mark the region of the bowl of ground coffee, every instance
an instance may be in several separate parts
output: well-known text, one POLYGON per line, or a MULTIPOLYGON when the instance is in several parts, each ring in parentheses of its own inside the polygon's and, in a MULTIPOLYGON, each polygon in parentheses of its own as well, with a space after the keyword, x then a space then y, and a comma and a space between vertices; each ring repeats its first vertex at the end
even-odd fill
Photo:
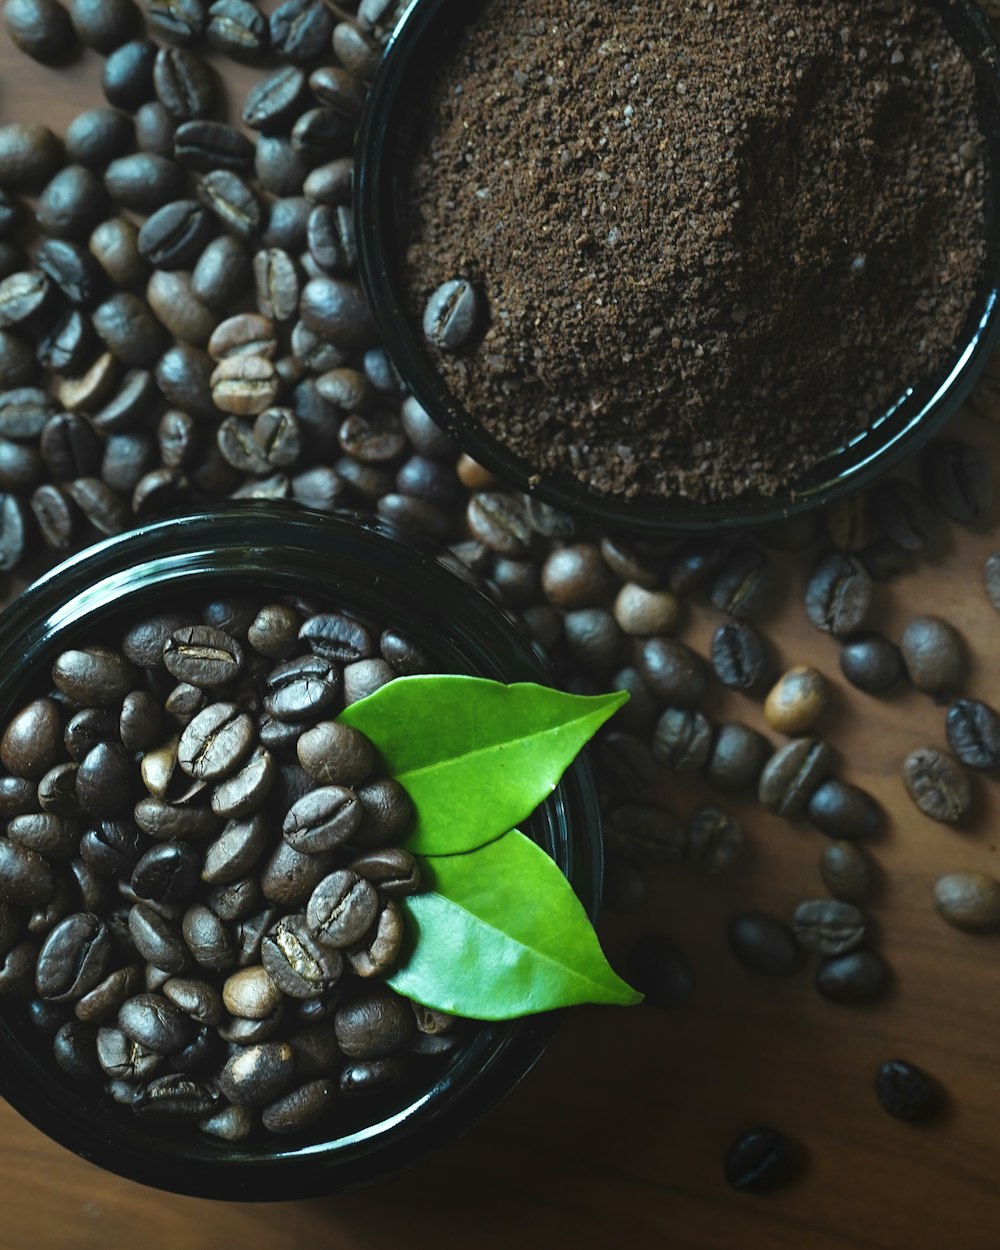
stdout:
MULTIPOLYGON (((467 673, 507 681, 546 681, 546 667, 488 595, 457 570, 372 521, 270 505, 152 524, 89 549, 35 583, 0 618, 0 807, 5 822, 0 857, 0 1094, 47 1135, 104 1167, 147 1184, 194 1195, 258 1201, 324 1194, 372 1181, 411 1164, 476 1121, 529 1070, 552 1032, 552 1013, 499 1024, 450 1019, 392 993, 377 968, 399 899, 413 886, 412 860, 379 834, 366 847, 365 822, 393 825, 400 795, 356 754, 361 736, 347 728, 346 745, 327 742, 337 707, 381 683, 421 671, 467 673), (349 870, 331 860, 342 848, 324 843, 345 809, 317 812, 302 806, 329 795, 335 757, 364 807, 349 870), (333 928, 352 923, 366 897, 377 920, 361 944, 333 928), (350 877, 349 907, 328 892, 350 877)), ((592 917, 596 911, 602 864, 599 819, 589 770, 578 760, 526 829, 557 862, 592 917)))
POLYGON ((973 3, 933 0, 873 6, 855 0, 611 6, 573 0, 420 0, 408 10, 381 65, 359 135, 356 216, 361 271, 386 348, 416 397, 474 458, 526 493, 612 526, 655 532, 763 525, 837 498, 868 482, 917 447, 956 411, 997 342, 1000 247, 994 227, 1000 121, 1000 59, 990 26, 973 3))

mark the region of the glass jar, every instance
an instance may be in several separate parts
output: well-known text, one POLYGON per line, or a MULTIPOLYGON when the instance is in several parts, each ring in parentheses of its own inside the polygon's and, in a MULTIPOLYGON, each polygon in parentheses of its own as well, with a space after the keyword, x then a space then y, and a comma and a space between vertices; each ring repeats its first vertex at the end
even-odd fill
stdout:
MULTIPOLYGON (((435 671, 469 673, 507 682, 552 683, 546 662, 465 568, 451 558, 415 547, 382 523, 353 515, 312 513, 291 505, 259 504, 150 524, 123 536, 112 538, 66 561, 22 593, 0 618, 0 725, 29 698, 59 652, 81 642, 117 638, 121 621, 195 599, 300 595, 348 607, 399 627, 426 652, 435 671)), ((0 999, 0 1094, 39 1129, 61 1144, 113 1172, 161 1188, 198 1196, 256 1201, 316 1196, 372 1182, 415 1162, 474 1123, 519 1081, 537 1060, 556 1022, 553 1014, 472 1027, 468 1039, 445 1058, 429 1061, 429 1074, 380 1095, 338 1095, 327 1124, 300 1139, 265 1135, 232 1145, 203 1136, 190 1126, 183 1131, 150 1126, 110 1100, 97 1085, 73 1081, 53 1061, 50 1040, 30 1022, 23 1001, 0 999)), ((526 827, 566 874, 593 919, 599 900, 602 866, 599 811, 589 769, 578 759, 526 827)))

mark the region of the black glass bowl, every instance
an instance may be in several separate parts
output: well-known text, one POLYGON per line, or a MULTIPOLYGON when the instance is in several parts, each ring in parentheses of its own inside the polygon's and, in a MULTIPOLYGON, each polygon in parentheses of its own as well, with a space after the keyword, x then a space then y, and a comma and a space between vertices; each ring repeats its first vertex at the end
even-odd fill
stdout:
POLYGON ((987 18, 970 0, 930 0, 975 69, 980 126, 986 139, 986 184, 987 256, 982 279, 962 334, 947 364, 933 377, 914 379, 909 393, 846 445, 833 450, 786 493, 702 504, 679 498, 627 502, 586 488, 573 478, 547 473, 534 482, 536 467, 490 436, 450 392, 423 340, 419 320, 411 317, 406 299, 399 253, 407 236, 406 202, 414 123, 427 106, 418 93, 428 65, 436 61, 482 8, 485 0, 413 0, 394 32, 368 98, 357 139, 355 212, 360 274, 384 344, 404 382, 431 415, 467 453, 513 487, 573 514, 585 516, 613 529, 655 535, 721 531, 767 526, 829 503, 868 484, 916 450, 941 429, 966 398, 1000 339, 1000 228, 997 205, 1000 182, 1000 50, 987 18))
MULTIPOLYGON (((401 540, 388 526, 358 517, 312 513, 289 505, 265 504, 160 522, 106 541, 70 559, 30 587, 0 617, 0 724, 4 724, 61 650, 85 638, 115 637, 119 620, 198 596, 299 594, 348 606, 399 626, 427 653, 438 670, 474 674, 505 681, 552 682, 546 663, 462 566, 401 540)), ((0 1095, 49 1137, 113 1172, 157 1187, 198 1196, 257 1201, 322 1195, 372 1182, 417 1161, 473 1124, 520 1080, 537 1060, 555 1024, 555 1013, 507 1023, 471 1026, 469 1039, 444 1059, 430 1061, 425 1075, 380 1096, 344 1096, 336 1101, 328 1123, 299 1138, 260 1136, 234 1146, 205 1137, 192 1128, 173 1131, 150 1127, 91 1085, 72 1080, 56 1066, 50 1040, 30 1022, 23 1002, 0 999, 0 1095)), ((593 919, 598 907, 602 869, 599 809, 588 767, 578 759, 526 828, 559 865, 593 919)))

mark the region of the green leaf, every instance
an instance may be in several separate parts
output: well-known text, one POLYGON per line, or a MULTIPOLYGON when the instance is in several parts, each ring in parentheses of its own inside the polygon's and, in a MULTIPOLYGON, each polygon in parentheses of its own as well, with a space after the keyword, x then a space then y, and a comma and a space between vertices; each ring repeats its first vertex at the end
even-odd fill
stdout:
POLYGON ((553 860, 519 831, 514 830, 470 853, 421 860, 427 891, 399 900, 407 919, 407 944, 400 964, 387 982, 395 991, 429 1007, 470 1018, 498 1021, 586 1002, 631 1005, 643 997, 619 978, 608 964, 582 905, 553 860))
POLYGON ((339 719, 367 735, 381 754, 388 773, 403 785, 415 806, 415 826, 405 845, 414 852, 435 855, 468 851, 495 839, 526 818, 553 789, 582 746, 629 696, 624 692, 598 696, 578 696, 530 683, 508 685, 476 677, 431 675, 399 678, 344 710, 339 719))

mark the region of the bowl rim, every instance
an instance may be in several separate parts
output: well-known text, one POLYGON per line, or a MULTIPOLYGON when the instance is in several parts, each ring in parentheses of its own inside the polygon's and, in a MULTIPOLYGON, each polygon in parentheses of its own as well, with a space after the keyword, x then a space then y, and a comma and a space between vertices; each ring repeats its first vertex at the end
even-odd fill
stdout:
POLYGON ((654 537, 719 533, 768 527, 829 504, 869 485, 925 445, 963 405, 1000 341, 1000 230, 990 226, 1000 224, 1000 44, 991 23, 972 0, 930 0, 975 70, 982 114, 988 99, 998 124, 984 127, 987 153, 986 222, 987 255, 979 288, 959 341, 939 374, 911 389, 865 430, 823 460, 850 459, 837 472, 817 464, 805 483, 773 497, 755 496, 697 505, 674 497, 664 502, 630 502, 588 490, 563 473, 538 474, 534 467, 488 434, 449 390, 433 362, 406 301, 392 251, 398 240, 394 163, 390 155, 396 120, 405 106, 410 75, 421 73, 417 52, 436 35, 436 22, 457 15, 470 21, 485 0, 412 0, 394 28, 366 101, 356 137, 354 219, 359 275, 382 343, 405 385, 440 427, 468 454, 512 488, 566 512, 621 532, 654 537))
MULTIPOLYGON (((112 1172, 155 1187, 193 1196, 259 1202, 326 1195, 378 1181, 416 1162, 478 1121, 526 1075, 540 1056, 561 1014, 554 1012, 504 1023, 478 1025, 453 1058, 400 1092, 391 1111, 376 1110, 376 1122, 330 1140, 269 1138, 261 1149, 215 1142, 185 1128, 183 1136, 144 1124, 100 1094, 95 1108, 95 1085, 75 1082, 58 1070, 37 1028, 21 1012, 0 1006, 0 1093, 19 1113, 56 1142, 112 1172)), ((335 577, 345 563, 384 556, 376 578, 408 567, 421 596, 433 591, 469 603, 473 629, 512 646, 536 681, 552 677, 540 649, 527 642, 477 579, 387 523, 346 512, 323 514, 292 504, 251 503, 148 524, 77 553, 34 582, 0 616, 0 721, 10 714, 38 674, 37 665, 86 627, 133 611, 137 600, 180 584, 211 592, 258 578, 271 556, 282 561, 279 577, 255 584, 255 591, 287 589, 299 572, 302 553, 325 561, 335 577), (233 565, 221 576, 222 555, 232 555, 233 565)), ((536 833, 573 883, 592 920, 597 914, 603 868, 599 808, 587 761, 579 756, 545 806, 536 833)), ((337 579, 326 594, 336 599, 342 586, 337 579)))

